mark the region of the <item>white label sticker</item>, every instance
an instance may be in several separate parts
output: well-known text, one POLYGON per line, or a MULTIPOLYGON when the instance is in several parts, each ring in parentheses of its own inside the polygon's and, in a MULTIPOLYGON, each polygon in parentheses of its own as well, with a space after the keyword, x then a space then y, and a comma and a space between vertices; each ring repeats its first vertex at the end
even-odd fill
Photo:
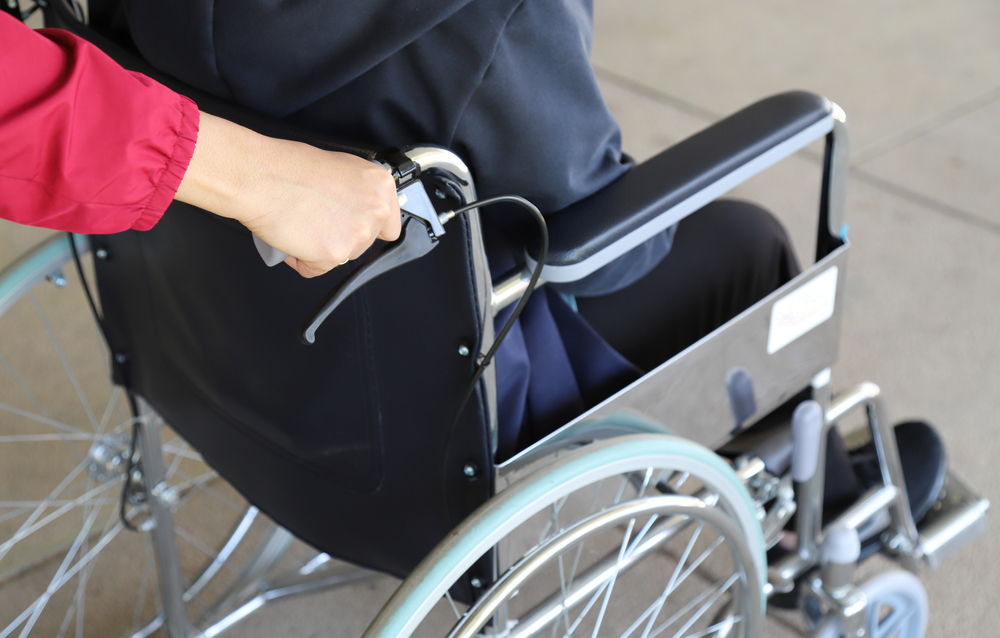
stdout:
POLYGON ((838 268, 834 266, 775 303, 772 308, 769 336, 767 350, 770 355, 776 352, 830 318, 834 313, 837 287, 838 268))

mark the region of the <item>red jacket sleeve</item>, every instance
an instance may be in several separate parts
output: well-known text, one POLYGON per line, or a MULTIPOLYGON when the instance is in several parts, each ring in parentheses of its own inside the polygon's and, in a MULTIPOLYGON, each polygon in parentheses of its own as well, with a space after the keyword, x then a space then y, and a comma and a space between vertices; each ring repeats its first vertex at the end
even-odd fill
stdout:
POLYGON ((197 137, 199 114, 195 104, 145 76, 124 70, 94 46, 64 31, 49 29, 34 31, 0 11, 0 217, 25 224, 83 233, 113 233, 128 229, 147 230, 157 222, 173 198, 191 158, 197 137))

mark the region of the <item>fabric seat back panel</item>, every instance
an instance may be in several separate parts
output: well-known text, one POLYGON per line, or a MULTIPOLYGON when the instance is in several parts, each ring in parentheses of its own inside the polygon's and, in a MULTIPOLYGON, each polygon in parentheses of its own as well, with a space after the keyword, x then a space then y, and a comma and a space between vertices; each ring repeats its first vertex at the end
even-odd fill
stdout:
POLYGON ((461 464, 444 482, 447 428, 472 372, 473 359, 457 355, 459 343, 479 345, 481 319, 476 309, 468 225, 452 224, 440 247, 424 259, 381 277, 351 297, 320 329, 316 345, 303 346, 295 335, 307 312, 351 269, 339 268, 325 276, 306 281, 283 264, 269 270, 256 254, 248 232, 240 225, 176 202, 152 231, 93 238, 93 245, 108 250, 108 260, 97 260, 98 286, 114 350, 130 357, 125 369, 132 385, 248 499, 300 537, 328 553, 402 576, 461 518, 492 494, 489 480, 467 481, 459 470, 466 460, 489 467, 488 428, 478 392, 473 398, 450 442, 452 462, 461 464), (408 529, 404 536, 393 530, 399 525, 408 529))

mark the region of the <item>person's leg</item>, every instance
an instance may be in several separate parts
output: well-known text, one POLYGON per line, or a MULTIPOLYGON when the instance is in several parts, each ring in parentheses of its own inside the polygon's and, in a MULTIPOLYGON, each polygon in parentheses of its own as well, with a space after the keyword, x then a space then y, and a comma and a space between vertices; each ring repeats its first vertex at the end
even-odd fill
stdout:
POLYGON ((732 200, 721 200, 710 204, 681 222, 672 251, 652 272, 623 290, 602 297, 577 298, 579 312, 613 347, 642 369, 649 370, 672 357, 774 290, 799 273, 799 266, 784 228, 769 212, 753 204, 732 200))

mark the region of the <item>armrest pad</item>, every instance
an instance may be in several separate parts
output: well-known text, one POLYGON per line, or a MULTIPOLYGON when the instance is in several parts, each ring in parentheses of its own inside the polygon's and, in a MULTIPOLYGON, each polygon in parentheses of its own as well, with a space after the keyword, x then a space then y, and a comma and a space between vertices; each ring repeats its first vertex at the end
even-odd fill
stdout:
MULTIPOLYGON (((833 129, 833 105, 826 98, 812 93, 798 91, 780 94, 760 101, 686 139, 633 169, 597 193, 547 217, 550 239, 549 255, 541 277, 550 282, 575 281, 589 274, 669 227, 752 176, 827 134, 833 129)), ((538 247, 529 247, 527 253, 529 265, 534 265, 538 247)))

